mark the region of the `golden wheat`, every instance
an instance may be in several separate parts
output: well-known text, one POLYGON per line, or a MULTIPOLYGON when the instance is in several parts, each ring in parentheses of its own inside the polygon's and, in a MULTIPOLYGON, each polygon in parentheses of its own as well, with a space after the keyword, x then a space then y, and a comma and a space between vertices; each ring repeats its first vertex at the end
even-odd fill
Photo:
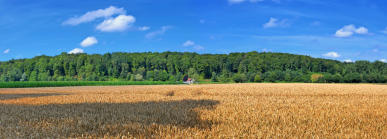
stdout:
POLYGON ((183 138, 187 137, 198 138, 387 138, 387 85, 353 84, 234 84, 214 85, 174 85, 95 87, 74 87, 19 89, 0 89, 0 138, 183 138))

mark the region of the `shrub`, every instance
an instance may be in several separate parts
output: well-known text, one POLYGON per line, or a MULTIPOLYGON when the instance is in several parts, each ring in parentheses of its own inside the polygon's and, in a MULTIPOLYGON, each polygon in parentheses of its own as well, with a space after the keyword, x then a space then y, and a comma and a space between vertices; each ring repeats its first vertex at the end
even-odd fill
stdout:
POLYGON ((242 73, 243 74, 238 73, 236 74, 234 74, 233 79, 236 83, 242 83, 247 81, 247 79, 246 75, 242 73))
POLYGON ((312 74, 310 79, 312 83, 313 82, 314 83, 319 81, 320 80, 321 82, 321 79, 319 79, 324 77, 324 75, 320 74, 312 74))
POLYGON ((211 81, 216 82, 218 81, 217 76, 218 75, 214 72, 212 72, 211 81))
POLYGON ((260 74, 256 74, 254 78, 254 82, 261 82, 262 81, 261 76, 260 74))
POLYGON ((137 81, 142 81, 143 80, 143 76, 141 74, 137 74, 134 76, 134 80, 137 81))

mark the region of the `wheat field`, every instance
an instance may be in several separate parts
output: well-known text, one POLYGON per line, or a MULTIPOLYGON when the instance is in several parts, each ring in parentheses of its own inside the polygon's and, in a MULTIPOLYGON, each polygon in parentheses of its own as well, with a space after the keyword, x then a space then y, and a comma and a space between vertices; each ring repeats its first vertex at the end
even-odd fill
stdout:
POLYGON ((0 138, 188 138, 324 138, 387 138, 387 85, 357 84, 268 84, 263 84, 169 85, 137 86, 111 86, 40 88, 8 89, 0 89, 0 138))

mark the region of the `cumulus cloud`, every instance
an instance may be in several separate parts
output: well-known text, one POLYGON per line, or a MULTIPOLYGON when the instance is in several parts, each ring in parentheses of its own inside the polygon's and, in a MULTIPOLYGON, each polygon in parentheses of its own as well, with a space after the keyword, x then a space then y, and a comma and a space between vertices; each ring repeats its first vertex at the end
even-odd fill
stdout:
POLYGON ((76 48, 68 52, 68 54, 75 54, 84 53, 84 50, 80 48, 76 48))
POLYGON ((333 58, 337 58, 341 56, 336 52, 329 52, 325 54, 323 54, 323 56, 333 58))
POLYGON ((186 41, 184 44, 183 42, 183 46, 187 47, 190 46, 194 46, 195 44, 196 43, 190 40, 186 41))
POLYGON ((263 25, 265 29, 266 28, 269 28, 277 26, 278 19, 274 18, 270 18, 269 22, 268 22, 263 25))
POLYGON ((99 30, 105 32, 110 32, 123 31, 127 29, 132 26, 132 25, 135 21, 135 18, 133 16, 129 15, 120 15, 114 18, 110 18, 105 20, 96 27, 98 31, 99 30))
POLYGON ((151 32, 145 35, 147 36, 144 36, 148 39, 151 39, 157 36, 162 35, 167 31, 173 27, 169 26, 164 26, 162 27, 160 28, 162 29, 152 32, 151 32))
POLYGON ((88 47, 94 45, 98 43, 98 41, 95 37, 91 36, 89 37, 88 37, 81 42, 80 45, 83 47, 88 47))
MULTIPOLYGON (((62 23, 65 25, 74 25, 72 26, 78 25, 84 23, 91 22, 97 19, 101 18, 105 19, 101 23, 96 26, 96 29, 103 32, 115 32, 124 31, 132 27, 132 26, 136 20, 134 16, 126 14, 126 10, 123 8, 119 8, 112 6, 109 7, 105 9, 100 9, 93 11, 88 12, 81 16, 71 18, 62 23)), ((147 30, 150 28, 145 26, 143 27, 139 27, 138 30, 143 31, 147 30)))
POLYGON ((353 35, 353 32, 341 30, 338 30, 335 35, 337 37, 348 37, 353 35))
POLYGON ((109 7, 105 9, 100 9, 93 11, 88 12, 83 15, 78 17, 74 17, 69 19, 62 23, 65 25, 77 25, 79 24, 93 21, 99 18, 108 18, 114 16, 112 15, 116 15, 121 14, 121 15, 126 13, 126 12, 123 8, 119 8, 112 6, 109 7))
POLYGON ((287 19, 280 20, 276 18, 271 17, 267 23, 263 24, 263 27, 266 28, 282 27, 284 27, 288 25, 287 20, 287 19))
POLYGON ((204 50, 204 47, 200 45, 197 45, 194 41, 188 40, 182 44, 184 45, 182 46, 187 47, 192 47, 192 49, 195 49, 193 50, 199 51, 204 50))
POLYGON ((361 27, 359 28, 354 31, 358 34, 368 34, 368 29, 364 27, 361 27))
POLYGON ((380 59, 379 61, 386 63, 387 63, 387 59, 380 59))
POLYGON ((4 54, 8 54, 10 51, 10 49, 7 49, 3 51, 4 54))
POLYGON ((144 27, 139 27, 138 30, 142 31, 146 31, 150 29, 150 27, 146 26, 142 26, 144 27))
POLYGON ((344 62, 349 63, 355 62, 350 59, 345 59, 347 60, 344 60, 344 62))
POLYGON ((368 29, 364 27, 362 27, 356 28, 356 26, 351 24, 352 25, 347 25, 340 29, 336 31, 335 36, 338 37, 349 37, 355 34, 360 34, 365 35, 363 34, 368 34, 368 29))

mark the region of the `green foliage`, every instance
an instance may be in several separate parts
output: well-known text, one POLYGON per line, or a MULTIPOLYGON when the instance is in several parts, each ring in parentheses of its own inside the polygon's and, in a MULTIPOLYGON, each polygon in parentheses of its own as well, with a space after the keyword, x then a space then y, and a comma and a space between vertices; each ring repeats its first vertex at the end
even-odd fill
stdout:
POLYGON ((143 76, 140 74, 136 74, 134 77, 134 81, 143 81, 143 76))
POLYGON ((175 79, 177 81, 182 81, 184 76, 183 75, 183 74, 179 72, 179 73, 176 74, 175 79))
POLYGON ((227 83, 232 82, 231 74, 226 72, 222 74, 218 77, 218 78, 220 82, 227 83))
POLYGON ((168 82, 169 81, 177 81, 175 77, 176 76, 169 76, 168 82))
POLYGON ((264 76, 264 81, 269 82, 284 81, 285 77, 285 73, 281 71, 275 70, 277 71, 270 71, 265 73, 264 76))
POLYGON ((262 81, 261 76, 260 74, 256 74, 254 78, 254 82, 261 82, 262 81))
POLYGON ((166 70, 163 70, 159 75, 160 82, 161 81, 167 81, 169 79, 169 75, 166 70))
POLYGON ((237 73, 233 75, 233 81, 237 83, 240 83, 247 82, 247 76, 245 74, 241 73, 237 73))
POLYGON ((257 73, 252 72, 248 72, 246 73, 247 81, 250 82, 254 82, 255 76, 257 73))
POLYGON ((60 55, 52 57, 46 56, 40 56, 30 59, 11 60, 4 62, 0 62, 0 80, 4 82, 23 81, 130 81, 181 81, 185 75, 198 81, 241 82, 318 82, 338 83, 342 82, 351 83, 358 83, 362 82, 375 83, 387 83, 387 64, 382 62, 358 61, 354 63, 343 63, 338 61, 315 58, 307 56, 278 53, 264 53, 252 52, 246 53, 212 54, 182 53, 177 52, 149 53, 108 53, 103 55, 95 54, 91 55, 83 54, 71 54, 63 53, 60 55), (324 76, 317 78, 310 78, 315 72, 324 76))
POLYGON ((329 74, 325 74, 324 77, 325 82, 330 83, 339 83, 343 82, 343 77, 338 73, 337 73, 333 75, 329 74))
POLYGON ((321 83, 323 81, 324 75, 320 74, 313 74, 312 73, 311 78, 310 80, 314 83, 318 82, 321 83))
POLYGON ((20 81, 27 81, 28 80, 27 77, 26 73, 23 73, 21 77, 20 81))
POLYGON ((217 74, 214 72, 212 72, 211 81, 213 82, 217 82, 218 80, 217 74))
POLYGON ((346 74, 344 77, 344 82, 349 83, 360 83, 362 80, 362 78, 360 74, 358 73, 348 73, 350 74, 346 74))
POLYGON ((20 88, 39 87, 53 87, 72 86, 101 86, 120 85, 154 85, 173 84, 180 84, 181 82, 172 81, 168 82, 156 81, 30 81, 26 82, 0 82, 0 88, 20 88))
POLYGON ((153 81, 154 79, 154 72, 152 71, 147 71, 146 74, 146 80, 153 81))

